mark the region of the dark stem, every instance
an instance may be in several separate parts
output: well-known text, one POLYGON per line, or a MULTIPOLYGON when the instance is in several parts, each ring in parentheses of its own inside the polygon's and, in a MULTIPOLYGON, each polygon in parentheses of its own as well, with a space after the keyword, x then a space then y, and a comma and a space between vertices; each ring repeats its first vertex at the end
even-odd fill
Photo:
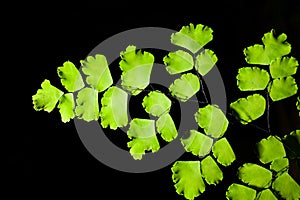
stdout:
POLYGON ((196 69, 196 57, 194 53, 193 57, 194 63, 194 70, 200 81, 200 89, 205 99, 205 102, 208 103, 208 98, 207 98, 205 90, 203 84, 203 78, 201 74, 200 75, 196 69))
MULTIPOLYGON (((269 131, 264 129, 264 128, 261 127, 257 125, 252 123, 248 123, 247 125, 251 126, 266 133, 269 133, 269 131)), ((226 112, 227 115, 231 116, 234 120, 238 121, 235 117, 235 115, 229 112, 226 112)), ((244 121, 245 122, 247 122, 241 119, 238 119, 244 121)))
POLYGON ((151 83, 149 85, 153 92, 155 90, 151 83))
POLYGON ((267 103, 266 101, 267 105, 265 106, 267 106, 266 110, 267 109, 266 113, 267 111, 266 116, 267 114, 266 118, 267 116, 267 121, 268 133, 271 134, 271 130, 270 117, 270 98, 267 90, 266 93, 266 97, 267 101, 266 99, 267 103))
POLYGON ((207 98, 205 90, 203 84, 203 80, 202 76, 197 73, 198 77, 199 77, 200 81, 201 92, 203 93, 206 103, 208 103, 208 98, 207 98))

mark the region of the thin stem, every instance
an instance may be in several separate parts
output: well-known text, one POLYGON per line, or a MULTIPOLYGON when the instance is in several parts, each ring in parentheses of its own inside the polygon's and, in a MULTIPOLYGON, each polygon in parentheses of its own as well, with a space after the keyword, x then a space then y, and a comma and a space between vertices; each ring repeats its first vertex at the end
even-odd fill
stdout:
POLYGON ((149 85, 153 92, 155 89, 153 87, 151 83, 149 85))
MULTIPOLYGON (((250 123, 246 124, 262 131, 266 133, 269 133, 269 131, 255 124, 250 123)), ((225 113, 232 117, 236 120, 237 120, 233 114, 229 112, 227 112, 225 113)), ((241 119, 238 119, 244 121, 245 122, 247 122, 241 119)))
POLYGON ((206 93, 204 89, 203 82, 203 78, 198 72, 196 69, 196 65, 197 61, 196 56, 197 55, 193 54, 193 58, 194 64, 193 71, 195 71, 196 75, 197 75, 199 80, 200 80, 200 89, 205 99, 205 102, 208 103, 208 99, 206 95, 206 93))
POLYGON ((201 92, 203 93, 206 103, 208 103, 208 99, 206 95, 206 93, 204 89, 203 83, 203 79, 202 76, 197 73, 198 78, 199 76, 200 82, 201 92))
POLYGON ((267 103, 266 101, 267 105, 266 104, 267 108, 267 112, 266 110, 267 113, 266 114, 267 122, 268 132, 270 135, 271 131, 270 116, 270 98, 267 90, 266 93, 266 97, 267 101, 266 99, 267 103))
POLYGON ((195 100, 189 99, 186 101, 191 102, 192 102, 200 104, 207 104, 207 102, 195 100))

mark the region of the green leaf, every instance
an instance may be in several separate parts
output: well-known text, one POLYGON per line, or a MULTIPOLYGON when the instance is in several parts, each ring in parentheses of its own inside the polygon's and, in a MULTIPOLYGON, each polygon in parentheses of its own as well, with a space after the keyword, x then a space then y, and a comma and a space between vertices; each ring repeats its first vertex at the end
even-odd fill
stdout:
POLYGON ((256 200, 277 200, 276 196, 274 195, 270 189, 266 189, 264 190, 263 190, 257 194, 257 196, 256 200))
POLYGON ((148 86, 150 82, 150 77, 154 61, 154 56, 150 53, 145 51, 143 52, 140 50, 136 50, 136 46, 128 46, 125 52, 120 52, 121 60, 119 66, 122 71, 122 75, 121 76, 122 82, 121 84, 124 89, 128 91, 133 95, 137 95, 138 94, 148 86))
POLYGON ((102 98, 101 101, 102 106, 100 112, 101 124, 103 128, 107 128, 109 125, 110 129, 116 130, 119 127, 123 127, 127 125, 128 123, 127 109, 128 105, 128 94, 124 91, 116 86, 112 86, 104 93, 102 98))
POLYGON ((160 116, 156 122, 157 132, 161 134, 161 136, 165 141, 170 142, 177 137, 178 133, 176 127, 172 118, 169 113, 166 113, 161 116, 160 116))
POLYGON ((210 27, 199 24, 195 27, 194 24, 190 23, 189 26, 183 26, 180 31, 172 34, 171 37, 171 43, 189 50, 194 54, 202 48, 209 42, 213 39, 213 31, 210 27))
POLYGON ((298 96, 296 104, 297 109, 299 112, 299 117, 300 115, 300 96, 298 96))
POLYGON ((230 200, 255 200, 256 196, 256 191, 254 189, 238 184, 234 183, 230 185, 226 193, 226 198, 230 200))
POLYGON ((155 152, 159 150, 160 148, 158 141, 155 135, 154 137, 144 138, 145 139, 136 138, 131 141, 127 143, 128 148, 130 148, 130 153, 135 160, 141 160, 143 155, 145 154, 145 151, 150 151, 155 152))
POLYGON ((268 87, 269 94, 272 100, 274 101, 278 101, 292 96, 296 94, 298 90, 298 88, 297 84, 295 80, 292 76, 287 76, 289 77, 274 79, 268 87))
POLYGON ((194 65, 193 57, 188 53, 184 51, 180 50, 179 50, 175 52, 170 52, 168 55, 163 58, 164 63, 166 66, 166 70, 171 74, 176 74, 180 73, 185 72, 192 69, 194 65))
POLYGON ((202 175, 207 183, 210 185, 212 185, 210 184, 216 185, 221 181, 223 180, 223 174, 221 170, 218 166, 214 160, 211 156, 208 156, 202 160, 201 163, 201 169, 202 175))
POLYGON ((293 131, 289 134, 284 136, 283 138, 283 142, 287 148, 285 149, 287 154, 288 158, 293 159, 300 158, 300 130, 296 130, 294 131, 293 131))
POLYGON ((289 160, 286 158, 279 158, 274 160, 273 160, 270 166, 270 169, 276 172, 276 173, 284 171, 287 171, 289 166, 289 160))
POLYGON ((38 89, 36 94, 32 96, 33 106, 33 107, 36 111, 40 111, 43 110, 49 112, 51 112, 55 107, 58 101, 64 93, 60 90, 58 89, 54 86, 52 86, 49 80, 46 79, 42 82, 41 87, 43 89, 38 89))
POLYGON ((264 164, 271 162, 279 158, 282 158, 286 156, 285 150, 283 145, 279 138, 278 138, 274 136, 269 136, 268 138, 264 139, 257 143, 257 148, 258 152, 259 160, 264 164))
POLYGON ((91 87, 95 89, 99 92, 101 92, 105 90, 112 85, 113 81, 108 65, 107 61, 105 56, 100 54, 96 54, 95 57, 91 56, 87 56, 86 60, 82 60, 80 61, 82 65, 82 70, 85 75, 87 75, 86 81, 91 87))
POLYGON ((221 165, 225 166, 229 166, 236 158, 235 154, 231 146, 226 138, 222 138, 222 139, 216 141, 212 148, 212 151, 214 156, 221 165))
POLYGON ((145 151, 150 151, 155 152, 159 150, 160 148, 156 135, 155 128, 155 122, 154 120, 146 119, 135 118, 130 122, 130 126, 128 131, 127 132, 128 137, 133 140, 129 142, 128 141, 127 145, 130 149, 130 153, 136 161, 137 160, 141 160, 143 155, 145 154, 145 151))
POLYGON ((223 136, 227 129, 229 123, 224 113, 215 105, 208 105, 204 107, 199 109, 195 114, 195 119, 199 126, 204 129, 204 132, 208 135, 215 138, 219 138, 223 136))
POLYGON ((172 179, 175 185, 176 191, 179 195, 183 195, 187 199, 193 199, 198 196, 205 191, 205 184, 202 178, 200 170, 200 162, 198 161, 178 161, 173 164, 173 165, 171 169, 173 174, 172 175, 172 179))
POLYGON ((77 115, 79 119, 82 119, 88 122, 94 120, 98 120, 99 116, 98 94, 98 91, 92 88, 88 88, 88 87, 79 91, 77 97, 76 101, 77 105, 75 109, 76 117, 77 115))
POLYGON ((277 192, 278 192, 281 197, 287 200, 295 200, 300 198, 300 187, 298 183, 287 173, 283 173, 283 174, 276 178, 273 183, 272 186, 273 189, 277 192))
POLYGON ((193 155, 200 156, 206 156, 210 151, 213 143, 213 139, 195 130, 190 130, 190 136, 187 138, 181 138, 181 142, 187 152, 191 152, 193 155))
POLYGON ((206 49, 198 54, 196 58, 196 63, 195 67, 198 72, 203 76, 207 74, 215 65, 218 60, 217 56, 215 54, 212 50, 206 49))
POLYGON ((191 73, 186 73, 188 74, 183 74, 180 78, 175 80, 170 86, 169 89, 172 95, 178 98, 180 101, 185 102, 199 91, 200 87, 200 82, 197 76, 191 73))
POLYGON ((270 78, 269 74, 266 70, 258 68, 259 67, 243 67, 238 70, 237 80, 237 84, 238 88, 242 91, 247 91, 264 90, 267 86, 270 80, 270 78))
POLYGON ((58 108, 61 115, 61 118, 64 123, 68 122, 75 117, 74 108, 75 110, 75 103, 73 93, 66 93, 68 94, 64 94, 59 100, 58 108))
POLYGON ((256 164, 248 163, 247 163, 238 168, 238 176, 241 181, 250 186, 252 186, 260 188, 267 188, 271 185, 272 177, 272 172, 267 169, 256 164))
POLYGON ((73 63, 69 61, 63 63, 63 66, 57 68, 57 72, 62 84, 66 89, 69 92, 74 92, 79 90, 83 88, 84 87, 84 83, 80 73, 73 63))
POLYGON ((252 64, 269 65, 272 61, 273 60, 279 57, 281 57, 290 53, 291 51, 291 46, 287 41, 286 43, 287 35, 283 33, 276 38, 274 35, 275 35, 275 31, 273 29, 269 32, 264 34, 263 38, 262 39, 264 45, 256 45, 248 47, 244 49, 244 55, 245 53, 247 63, 252 64))
POLYGON ((268 54, 263 45, 256 44, 252 46, 250 46, 244 49, 244 51, 243 51, 246 58, 245 58, 247 63, 251 64, 268 65, 271 61, 269 57, 268 58, 268 54))
POLYGON ((276 38, 274 29, 273 29, 269 32, 264 34, 262 41, 265 47, 265 49, 270 60, 272 60, 278 57, 281 57, 290 53, 291 51, 291 45, 286 41, 287 37, 287 35, 283 33, 281 34, 276 38))
POLYGON ((272 78, 282 78, 284 77, 293 75, 297 72, 298 62, 294 57, 279 57, 271 62, 270 67, 270 71, 272 78))
POLYGON ((236 101, 231 103, 230 106, 236 116, 240 121, 243 124, 247 124, 257 119, 263 115, 265 111, 266 107, 266 101, 264 97, 262 95, 258 94, 252 94, 254 95, 250 95, 245 98, 241 98, 236 101))
POLYGON ((170 110, 172 102, 171 101, 166 95, 161 92, 157 90, 156 91, 152 91, 148 93, 148 95, 144 97, 142 104, 145 109, 146 112, 154 116, 156 116, 158 117, 165 113, 168 113, 170 110))

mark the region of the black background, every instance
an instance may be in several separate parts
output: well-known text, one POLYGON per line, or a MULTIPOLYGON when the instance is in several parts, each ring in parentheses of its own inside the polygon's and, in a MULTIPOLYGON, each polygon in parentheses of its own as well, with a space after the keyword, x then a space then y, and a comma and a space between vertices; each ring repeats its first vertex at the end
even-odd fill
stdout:
MULTIPOLYGON (((238 68, 246 65, 242 51, 245 47, 261 42, 262 35, 274 28, 277 34, 286 33, 292 46, 292 55, 300 60, 300 6, 290 1, 270 1, 206 2, 198 1, 197 3, 185 1, 173 2, 171 6, 149 1, 141 1, 136 3, 124 2, 95 3, 83 2, 78 3, 74 2, 63 3, 45 2, 41 4, 18 4, 19 10, 13 11, 19 14, 17 18, 13 20, 9 29, 18 35, 14 37, 18 47, 18 55, 13 59, 23 59, 16 63, 26 77, 24 83, 29 89, 20 91, 23 95, 27 115, 22 115, 22 124, 26 126, 26 131, 18 131, 17 139, 8 157, 8 165, 11 170, 9 174, 13 187, 27 188, 25 193, 31 196, 40 195, 59 197, 63 195, 74 197, 81 195, 92 196, 96 199, 185 199, 176 194, 171 177, 170 166, 154 172, 139 174, 133 174, 117 171, 102 164, 90 155, 80 141, 73 123, 62 123, 57 109, 50 113, 33 111, 31 97, 37 90, 44 79, 49 79, 53 85, 60 87, 60 82, 56 73, 56 68, 69 59, 79 67, 79 60, 84 59, 91 50, 105 39, 120 32, 134 28, 151 26, 156 27, 163 27, 178 30, 183 26, 192 23, 196 24, 200 23, 211 27, 214 31, 214 40, 208 44, 207 48, 214 50, 219 59, 217 64, 225 83, 228 103, 251 93, 242 93, 237 90, 235 77, 238 68)), ((235 173, 238 167, 245 162, 258 162, 254 149, 254 144, 267 134, 251 125, 243 126, 232 120, 226 135, 237 155, 237 159, 232 166, 223 169, 225 179, 217 186, 208 186, 206 192, 198 199, 224 199, 226 190, 230 184, 236 181, 235 173)), ((296 96, 272 104, 271 111, 272 130, 274 134, 281 135, 286 134, 300 127, 298 114, 295 108, 296 96)), ((292 165, 291 175, 299 180, 299 170, 292 165)), ((266 128, 265 116, 253 123, 266 128)), ((187 155, 183 155, 182 159, 188 159, 187 155)), ((124 141, 119 141, 120 145, 124 145, 124 141)), ((297 82, 299 79, 299 73, 297 73, 297 82)), ((196 160, 195 156, 189 158, 196 160)))

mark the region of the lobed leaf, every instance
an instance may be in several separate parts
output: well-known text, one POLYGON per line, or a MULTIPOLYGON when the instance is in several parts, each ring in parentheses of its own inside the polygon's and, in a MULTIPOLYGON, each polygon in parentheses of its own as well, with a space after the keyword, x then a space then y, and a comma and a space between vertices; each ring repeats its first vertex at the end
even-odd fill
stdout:
POLYGON ((57 68, 57 72, 59 77, 60 77, 61 83, 66 89, 69 92, 74 92, 79 90, 83 88, 84 87, 84 83, 82 77, 80 73, 73 63, 69 61, 67 61, 63 63, 63 66, 57 68))
POLYGON ((264 97, 262 95, 258 94, 253 94, 245 98, 241 98, 236 101, 231 103, 230 106, 236 116, 240 121, 243 124, 247 124, 257 119, 263 115, 265 111, 266 107, 266 101, 264 97))
POLYGON ((75 113, 74 111, 75 107, 75 103, 73 93, 66 93, 68 94, 64 94, 59 100, 58 108, 61 115, 61 118, 64 123, 68 122, 75 117, 75 113))
POLYGON ((257 143, 257 148, 258 152, 259 160, 264 164, 271 162, 279 158, 282 158, 286 156, 286 153, 283 144, 280 139, 275 136, 269 136, 268 138, 264 139, 257 143))
POLYGON ((101 124, 103 128, 107 128, 109 125, 110 129, 116 130, 117 128, 126 126, 128 123, 127 109, 128 107, 128 96, 126 92, 119 88, 115 86, 112 86, 104 93, 102 98, 101 101, 102 106, 100 112, 101 124))
POLYGON ((164 63, 166 66, 166 70, 171 74, 176 74, 188 71, 192 69, 194 65, 193 57, 188 53, 184 51, 180 50, 179 50, 175 52, 170 52, 168 55, 163 58, 164 63))
POLYGON ((217 164, 211 156, 208 156, 202 160, 201 163, 201 169, 202 175, 207 183, 210 185, 216 185, 221 181, 223 180, 223 174, 221 170, 218 166, 217 164))
POLYGON ((292 76, 287 76, 289 77, 275 79, 272 81, 268 88, 269 94, 271 98, 273 101, 277 101, 285 99, 292 96, 296 94, 298 90, 298 88, 297 84, 295 80, 292 76))
POLYGON ((137 160, 141 160, 143 155, 145 154, 145 151, 150 151, 155 152, 159 150, 160 149, 160 145, 159 144, 156 136, 154 120, 146 119, 135 118, 130 122, 130 126, 128 131, 127 132, 128 137, 133 140, 127 143, 127 145, 130 149, 130 153, 136 161, 137 160))
POLYGON ((244 49, 243 54, 244 52, 246 62, 250 64, 268 65, 271 61, 266 50, 265 49, 264 45, 254 44, 256 45, 250 46, 244 49))
POLYGON ((234 183, 232 184, 231 184, 226 192, 226 198, 230 200, 255 200, 256 196, 256 190, 253 189, 243 185, 234 183))
POLYGON ((136 46, 128 46, 125 51, 120 53, 121 59, 120 63, 119 61, 119 66, 122 71, 122 73, 121 77, 122 83, 121 84, 124 89, 128 91, 133 95, 137 95, 149 85, 150 81, 150 77, 152 69, 154 62, 154 56, 150 53, 145 51, 143 52, 140 50, 136 50, 136 46))
POLYGON ((286 158, 280 158, 273 160, 271 163, 270 168, 271 170, 277 172, 275 173, 282 172, 284 171, 285 173, 288 169, 289 165, 289 160, 286 158))
POLYGON ((142 104, 146 112, 154 116, 156 116, 158 117, 164 114, 164 113, 168 113, 170 110, 172 102, 171 101, 166 95, 161 92, 157 90, 156 91, 152 91, 148 93, 148 95, 144 97, 142 104))
POLYGON ((258 68, 259 67, 243 67, 238 70, 237 80, 237 84, 238 88, 242 91, 247 91, 264 90, 267 86, 270 80, 270 78, 269 74, 266 70, 258 68))
POLYGON ((300 187, 298 183, 287 173, 283 173, 283 174, 276 178, 273 183, 272 186, 273 189, 284 199, 289 200, 293 200, 300 199, 300 187))
POLYGON ((270 65, 270 73, 273 79, 274 78, 281 78, 293 75, 297 72, 298 62, 294 57, 279 57, 271 62, 270 65))
POLYGON ((156 136, 155 127, 155 121, 150 119, 135 118, 130 122, 130 126, 128 131, 127 132, 128 137, 131 138, 136 138, 145 139, 150 138, 154 136, 156 136))
POLYGON ((172 118, 169 113, 165 113, 157 119, 156 124, 157 131, 165 141, 170 142, 177 137, 178 133, 176 127, 172 118))
POLYGON ((113 80, 109 69, 107 61, 105 56, 100 54, 96 54, 95 57, 91 56, 87 56, 86 60, 81 60, 82 68, 83 73, 87 76, 86 80, 87 84, 99 92, 101 92, 105 90, 113 84, 113 80))
POLYGON ((170 86, 169 89, 172 95, 178 98, 180 101, 185 102, 198 92, 200 88, 200 82, 197 76, 191 73, 185 73, 187 74, 183 74, 180 78, 175 80, 170 86))
POLYGON ((207 74, 215 65, 218 60, 218 59, 216 55, 212 50, 206 49, 198 54, 196 58, 196 63, 195 67, 199 74, 201 74, 203 76, 207 74))
POLYGON ((99 116, 98 94, 98 91, 92 88, 86 87, 78 92, 77 98, 76 101, 77 105, 75 109, 75 113, 77 117, 78 116, 79 119, 82 119, 88 122, 94 120, 98 120, 99 116))
POLYGON ((171 43, 189 50, 194 54, 202 48, 213 39, 213 31, 210 27, 199 24, 195 27, 194 24, 190 23, 189 26, 183 26, 180 31, 172 34, 171 37, 171 43))
POLYGON ((250 64, 268 65, 275 59, 279 57, 285 56, 291 52, 291 45, 286 41, 287 37, 286 34, 283 33, 276 38, 275 35, 274 37, 275 32, 273 29, 269 32, 264 34, 262 41, 264 45, 258 45, 258 44, 248 47, 244 49, 244 53, 246 57, 246 62, 250 64))
POLYGON ((135 160, 141 160, 143 155, 145 154, 145 151, 150 151, 155 152, 159 150, 160 148, 157 138, 154 136, 146 139, 144 139, 136 138, 131 141, 127 143, 128 148, 130 148, 130 153, 135 160))
POLYGON ((236 158, 235 154, 231 146, 226 138, 222 138, 222 139, 216 141, 212 148, 212 151, 214 156, 221 165, 225 166, 229 166, 236 158))
POLYGON ((241 181, 250 186, 258 187, 259 188, 267 188, 271 185, 272 177, 272 172, 267 169, 256 164, 250 163, 246 163, 238 169, 238 177, 241 181))
POLYGON ((256 200, 277 200, 277 198, 272 192, 270 189, 265 189, 263 190, 257 194, 257 196, 256 200))
POLYGON ((213 139, 195 130, 190 130, 190 135, 189 137, 184 139, 182 138, 181 137, 181 142, 187 152, 191 152, 193 155, 200 156, 206 156, 210 151, 213 143, 213 139))
POLYGON ((186 199, 190 199, 192 200, 196 197, 197 197, 202 193, 205 191, 205 184, 202 178, 202 177, 200 169, 200 162, 198 161, 176 161, 173 165, 171 169, 173 174, 172 175, 172 179, 175 185, 176 191, 179 195, 183 195, 186 199))
POLYGON ((283 33, 281 34, 276 38, 275 35, 275 30, 273 29, 269 32, 264 34, 262 41, 265 47, 265 49, 270 60, 272 60, 278 57, 281 57, 290 53, 291 51, 291 45, 286 41, 287 37, 287 35, 283 33))
POLYGON ((49 80, 45 79, 42 83, 41 85, 41 89, 38 89, 36 94, 32 96, 33 106, 33 107, 36 111, 40 111, 43 110, 49 112, 51 112, 55 107, 57 103, 61 97, 64 93, 51 84, 49 80))
POLYGON ((195 113, 195 119, 199 126, 204 129, 204 132, 208 135, 215 138, 219 138, 223 136, 227 129, 229 123, 224 113, 215 105, 208 105, 200 109, 195 113))

